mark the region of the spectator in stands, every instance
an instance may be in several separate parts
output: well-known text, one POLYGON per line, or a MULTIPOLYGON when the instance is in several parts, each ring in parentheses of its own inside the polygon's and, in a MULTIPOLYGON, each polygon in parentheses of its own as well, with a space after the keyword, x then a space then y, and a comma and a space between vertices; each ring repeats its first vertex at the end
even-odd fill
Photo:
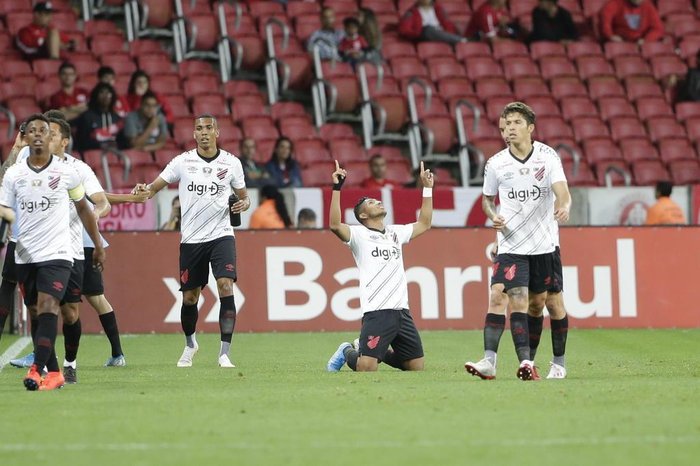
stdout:
POLYGON ((360 24, 360 35, 364 38, 368 45, 368 48, 366 52, 366 60, 381 64, 382 57, 381 53, 382 43, 382 36, 380 27, 375 14, 371 9, 362 7, 358 11, 357 17, 360 24))
POLYGON ((487 39, 492 41, 501 38, 514 38, 517 34, 517 29, 510 19, 505 0, 488 0, 477 9, 472 16, 465 32, 465 36, 470 39, 480 40, 487 39))
POLYGON ((37 2, 33 8, 33 19, 32 23, 21 28, 18 32, 16 39, 16 45, 28 59, 42 58, 59 59, 61 55, 61 50, 73 50, 75 47, 75 42, 70 40, 69 36, 64 33, 59 32, 57 28, 51 27, 51 22, 53 10, 51 2, 37 2))
POLYGON ((291 227, 292 223, 283 196, 274 185, 264 185, 260 191, 260 204, 252 214, 249 226, 250 229, 282 229, 291 227))
MULTIPOLYGON (((116 74, 113 68, 108 66, 101 66, 98 70, 97 74, 98 82, 104 82, 116 88, 115 84, 116 82, 116 74)), ((118 95, 115 105, 115 110, 119 115, 120 117, 124 118, 130 110, 127 100, 124 95, 118 95)))
POLYGON ((660 40, 664 34, 664 27, 658 12, 650 0, 609 0, 602 9, 600 15, 600 26, 603 38, 609 41, 620 41, 636 42, 640 45, 645 42, 652 42, 660 40))
POLYGON ((240 143, 239 149, 240 147, 239 159, 241 162, 244 172, 246 187, 253 188, 258 188, 270 183, 270 177, 264 167, 259 165, 255 162, 256 144, 252 138, 245 138, 240 143))
POLYGON ((181 221, 181 209, 179 196, 175 196, 172 201, 171 206, 171 213, 169 219, 161 226, 161 230, 170 231, 180 231, 181 221))
POLYGON ((74 147, 81 152, 88 150, 117 146, 117 139, 123 123, 122 118, 115 112, 114 107, 116 99, 116 93, 113 87, 105 83, 99 83, 93 88, 88 105, 88 109, 73 121, 75 130, 74 147))
POLYGON ((362 188, 373 189, 379 189, 385 187, 398 187, 400 184, 394 181, 386 179, 387 163, 381 154, 375 154, 369 159, 370 176, 361 183, 362 188))
POLYGON ((696 102, 700 101, 700 50, 699 50, 696 57, 696 68, 691 68, 689 67, 685 77, 681 80, 674 74, 668 77, 667 84, 667 88, 676 88, 676 94, 675 101, 680 102, 687 101, 696 102))
POLYGON ((338 50, 339 45, 344 36, 343 31, 335 28, 335 14, 332 8, 327 7, 322 9, 321 14, 321 28, 313 33, 308 40, 307 44, 307 48, 309 52, 313 53, 314 46, 318 44, 320 58, 326 60, 340 60, 340 56, 338 50))
POLYGON ((298 212, 297 223, 297 229, 311 229, 318 228, 317 223, 317 218, 316 214, 312 209, 308 208, 303 208, 298 212))
POLYGON ((124 120, 124 127, 123 131, 126 147, 136 149, 147 151, 155 151, 160 149, 165 145, 168 135, 168 130, 165 118, 159 111, 159 106, 157 98, 151 91, 148 91, 142 96, 140 108, 138 110, 130 112, 124 120))
POLYGON ((448 18, 441 6, 436 4, 433 0, 418 0, 403 16, 400 20, 399 25, 399 34, 404 38, 410 40, 445 42, 452 44, 467 41, 458 34, 455 26, 448 18))
POLYGON ((278 188, 289 187, 303 187, 300 167, 297 161, 293 157, 293 142, 288 138, 283 136, 277 140, 270 160, 266 163, 265 168, 270 176, 270 183, 278 188))
POLYGON ((87 109, 87 102, 89 98, 89 91, 81 87, 76 86, 77 74, 75 66, 71 63, 65 61, 60 67, 58 71, 61 89, 49 98, 49 109, 59 109, 64 115, 66 120, 70 121, 76 118, 87 109))
POLYGON ((173 125, 175 117, 169 104, 166 98, 150 88, 150 78, 148 74, 141 70, 137 70, 132 75, 129 84, 126 99, 129 109, 136 109, 140 107, 141 99, 144 94, 149 90, 154 93, 160 106, 160 111, 164 115, 168 125, 173 125))
POLYGON ((344 37, 338 45, 338 51, 343 60, 350 63, 354 66, 365 58, 365 54, 368 49, 368 45, 364 37, 359 34, 360 24, 356 18, 352 17, 348 17, 343 20, 344 30, 344 37))
POLYGON ((543 41, 564 42, 575 41, 579 39, 579 34, 572 17, 571 13, 566 9, 558 4, 560 0, 540 0, 538 6, 532 11, 532 31, 529 37, 529 42, 543 41))
POLYGON ((687 224, 685 216, 679 205, 670 198, 673 186, 671 182, 665 181, 657 182, 655 194, 657 202, 647 210, 646 225, 676 225, 687 224))

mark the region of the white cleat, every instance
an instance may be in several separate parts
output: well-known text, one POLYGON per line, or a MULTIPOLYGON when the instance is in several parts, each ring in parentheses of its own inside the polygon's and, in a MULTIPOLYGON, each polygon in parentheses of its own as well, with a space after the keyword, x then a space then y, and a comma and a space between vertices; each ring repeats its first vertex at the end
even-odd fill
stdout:
POLYGON ((471 362, 466 362, 464 366, 467 372, 472 375, 479 377, 484 380, 490 380, 496 378, 496 366, 488 359, 485 358, 475 363, 471 362))
POLYGON ((233 368, 237 367, 230 361, 229 356, 224 354, 224 355, 219 356, 218 361, 218 363, 219 367, 226 368, 233 368))
POLYGON ((193 358, 195 354, 196 354, 198 350, 198 345, 193 348, 186 346, 180 358, 177 363, 177 367, 191 367, 193 362, 193 358))
POLYGON ((566 378, 567 372, 565 367, 555 363, 551 362, 550 365, 550 369, 549 373, 546 378, 549 379, 562 379, 566 378))

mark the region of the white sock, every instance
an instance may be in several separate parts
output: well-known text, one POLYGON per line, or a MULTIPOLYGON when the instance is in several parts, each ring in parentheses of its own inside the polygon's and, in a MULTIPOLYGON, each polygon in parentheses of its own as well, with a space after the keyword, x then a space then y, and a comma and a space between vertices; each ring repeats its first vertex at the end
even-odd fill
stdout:
POLYGON ((70 362, 64 359, 63 367, 70 367, 74 369, 78 368, 77 367, 77 360, 70 362))

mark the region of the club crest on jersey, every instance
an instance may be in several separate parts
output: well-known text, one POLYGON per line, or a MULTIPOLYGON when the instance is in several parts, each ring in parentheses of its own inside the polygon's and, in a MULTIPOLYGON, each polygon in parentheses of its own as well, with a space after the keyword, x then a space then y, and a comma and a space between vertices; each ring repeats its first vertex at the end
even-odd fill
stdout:
POLYGON ((53 177, 49 176, 49 181, 48 186, 53 190, 55 190, 58 186, 60 182, 60 176, 53 177))
POLYGON ((228 170, 229 169, 222 169, 217 172, 217 177, 221 180, 222 180, 226 177, 228 170))
POLYGON ((545 167, 543 166, 538 169, 537 170, 534 175, 537 180, 540 181, 543 179, 545 172, 545 167))
POLYGON ((521 176, 522 174, 523 176, 529 174, 530 170, 529 168, 521 168, 519 171, 521 176))
POLYGON ((208 175, 212 173, 212 168, 210 167, 203 167, 202 169, 205 175, 208 175))
POLYGON ((42 180, 32 180, 32 187, 40 187, 42 183, 42 180))

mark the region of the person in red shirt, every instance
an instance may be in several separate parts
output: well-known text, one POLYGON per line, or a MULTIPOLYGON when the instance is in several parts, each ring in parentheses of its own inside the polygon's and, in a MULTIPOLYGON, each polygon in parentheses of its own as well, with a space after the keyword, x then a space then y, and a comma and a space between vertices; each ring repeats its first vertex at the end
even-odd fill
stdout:
POLYGON ((664 36, 664 27, 658 12, 652 3, 647 0, 609 0, 602 9, 600 15, 600 26, 602 35, 605 40, 620 42, 624 41, 641 43, 658 41, 664 36))
POLYGON ((446 42, 452 44, 466 41, 466 39, 458 35, 455 25, 448 19, 446 14, 443 9, 432 0, 418 0, 404 15, 400 20, 399 25, 399 34, 404 38, 410 40, 431 41, 446 42))
POLYGON ((50 97, 49 102, 49 108, 59 110, 64 114, 67 121, 70 121, 76 118, 87 109, 87 103, 89 99, 89 91, 81 87, 76 86, 77 74, 75 66, 69 62, 64 62, 60 67, 58 72, 61 85, 61 89, 50 97))
POLYGON ((362 188, 373 189, 380 189, 384 187, 395 187, 400 185, 399 183, 386 179, 387 163, 385 159, 379 154, 375 154, 370 159, 369 164, 371 176, 364 180, 361 185, 362 188))
POLYGON ((511 21, 506 6, 505 0, 489 0, 478 8, 471 18, 464 35, 468 38, 495 40, 501 37, 514 37, 516 33, 515 29, 509 25, 511 21))
MULTIPOLYGON (((115 88, 116 78, 116 74, 113 68, 109 66, 101 66, 98 70, 97 74, 98 82, 106 83, 115 88)), ((118 95, 115 103, 114 110, 121 118, 125 118, 128 112, 135 110, 130 108, 126 97, 122 95, 118 95)))
POLYGON ((61 49, 73 50, 75 45, 65 33, 61 33, 55 28, 50 25, 52 17, 53 8, 51 2, 37 2, 33 8, 33 22, 19 30, 16 39, 16 45, 28 59, 41 58, 45 58, 56 59, 60 58, 61 49))
POLYGON ((155 94, 160 106, 161 111, 164 115, 168 124, 172 126, 175 118, 171 108, 167 100, 164 96, 159 94, 150 88, 150 76, 145 72, 141 70, 137 70, 132 75, 129 84, 126 99, 129 109, 136 109, 140 108, 142 96, 149 90, 155 94))
POLYGON ((343 38, 338 46, 338 50, 342 58, 353 65, 364 58, 365 53, 369 46, 366 40, 359 34, 360 24, 357 18, 349 17, 344 19, 343 23, 345 32, 345 37, 343 38))

